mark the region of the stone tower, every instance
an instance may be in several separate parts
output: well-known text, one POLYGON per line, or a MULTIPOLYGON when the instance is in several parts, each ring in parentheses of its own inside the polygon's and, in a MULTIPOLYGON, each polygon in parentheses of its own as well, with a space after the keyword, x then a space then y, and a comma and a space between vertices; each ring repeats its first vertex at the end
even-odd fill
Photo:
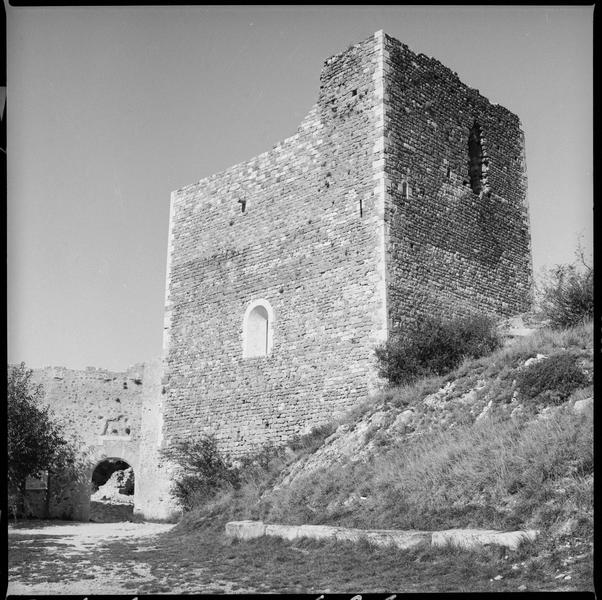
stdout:
POLYGON ((326 61, 321 72, 319 98, 294 135, 265 153, 174 192, 171 201, 166 300, 161 440, 168 440, 213 431, 227 451, 235 454, 252 450, 268 442, 276 444, 353 406, 378 386, 374 348, 386 339, 393 327, 402 327, 428 314, 447 315, 477 311, 506 316, 528 310, 531 298, 531 262, 523 134, 518 117, 462 83, 457 75, 433 58, 415 54, 401 42, 379 32, 326 61))

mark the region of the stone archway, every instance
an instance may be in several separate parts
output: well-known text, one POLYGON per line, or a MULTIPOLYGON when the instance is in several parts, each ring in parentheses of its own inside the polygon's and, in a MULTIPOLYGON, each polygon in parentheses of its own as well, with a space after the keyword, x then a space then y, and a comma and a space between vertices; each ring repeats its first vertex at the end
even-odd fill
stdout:
POLYGON ((133 515, 133 501, 137 483, 134 479, 138 476, 139 466, 139 454, 137 445, 128 438, 112 436, 100 436, 99 444, 89 447, 87 453, 87 461, 88 467, 85 474, 86 482, 84 494, 81 498, 82 510, 77 520, 114 522, 131 519, 133 515), (104 501, 92 498, 100 486, 106 482, 113 472, 124 469, 114 469, 121 463, 132 468, 134 481, 132 495, 127 494, 132 503, 132 510, 106 508, 100 511, 98 503, 104 501))
POLYGON ((133 465, 118 457, 105 457, 94 465, 91 477, 90 513, 89 519, 94 522, 112 522, 132 520, 134 504, 135 476, 133 465))

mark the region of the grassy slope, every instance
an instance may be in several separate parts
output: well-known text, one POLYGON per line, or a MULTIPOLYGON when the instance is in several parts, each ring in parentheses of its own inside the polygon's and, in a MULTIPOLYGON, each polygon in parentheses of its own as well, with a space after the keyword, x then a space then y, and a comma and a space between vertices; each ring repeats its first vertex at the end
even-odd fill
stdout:
MULTIPOLYGON (((532 399, 516 386, 526 360, 542 353, 550 357, 569 352, 592 381, 592 323, 561 332, 543 330, 513 343, 485 358, 469 361, 448 376, 421 380, 414 385, 392 389, 359 408, 337 427, 326 427, 299 441, 286 454, 265 452, 262 468, 257 468, 239 491, 223 491, 212 502, 187 513, 178 531, 204 530, 217 535, 227 520, 249 518, 281 523, 321 523, 366 528, 441 529, 455 527, 478 527, 510 529, 536 527, 544 534, 528 549, 529 560, 515 563, 522 574, 528 568, 542 585, 528 589, 557 589, 568 575, 577 589, 591 589, 593 510, 593 419, 591 409, 578 413, 573 408, 574 401, 593 396, 592 385, 581 382, 564 401, 551 389, 532 399)), ((492 566, 489 556, 486 570, 503 570, 502 561, 492 566)), ((456 587, 445 585, 445 589, 463 589, 459 578, 456 587)), ((438 555, 443 562, 455 559, 438 555)))

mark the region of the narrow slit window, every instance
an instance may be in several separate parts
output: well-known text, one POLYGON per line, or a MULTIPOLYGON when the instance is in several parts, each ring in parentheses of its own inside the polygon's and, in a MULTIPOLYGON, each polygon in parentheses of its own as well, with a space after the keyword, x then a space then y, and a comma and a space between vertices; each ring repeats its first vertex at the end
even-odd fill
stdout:
POLYGON ((483 182, 483 162, 482 133, 480 125, 476 121, 470 132, 468 142, 469 166, 469 171, 470 185, 474 194, 480 194, 483 182))

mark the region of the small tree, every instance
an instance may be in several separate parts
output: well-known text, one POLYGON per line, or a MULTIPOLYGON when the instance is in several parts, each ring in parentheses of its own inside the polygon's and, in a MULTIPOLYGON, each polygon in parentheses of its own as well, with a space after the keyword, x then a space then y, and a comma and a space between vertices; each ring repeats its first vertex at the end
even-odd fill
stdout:
POLYGON ((217 491, 226 487, 240 487, 240 478, 238 470, 234 467, 228 457, 221 453, 214 435, 203 435, 197 439, 189 440, 179 440, 161 451, 162 456, 169 461, 177 465, 179 472, 173 483, 172 493, 180 502, 185 511, 203 503, 215 495, 217 491))
POLYGON ((475 358, 488 354, 500 346, 500 340, 496 331, 494 319, 486 315, 475 314, 464 317, 456 317, 446 320, 433 316, 428 316, 411 324, 402 332, 397 332, 383 345, 375 349, 379 367, 379 375, 395 385, 411 383, 421 377, 432 375, 442 375, 449 372, 458 366, 465 357, 475 358))
POLYGON ((582 249, 577 251, 578 260, 572 264, 558 265, 544 273, 545 280, 538 289, 540 311, 543 317, 549 320, 550 327, 560 329, 577 325, 593 317, 594 306, 593 289, 593 270, 584 257, 582 249))
POLYGON ((53 470, 58 464, 71 460, 71 455, 61 427, 52 420, 48 407, 41 404, 44 394, 43 386, 32 381, 33 372, 22 362, 18 367, 8 366, 7 419, 8 481, 10 490, 19 497, 19 509, 23 509, 26 479, 31 476, 38 476, 42 471, 53 470))

